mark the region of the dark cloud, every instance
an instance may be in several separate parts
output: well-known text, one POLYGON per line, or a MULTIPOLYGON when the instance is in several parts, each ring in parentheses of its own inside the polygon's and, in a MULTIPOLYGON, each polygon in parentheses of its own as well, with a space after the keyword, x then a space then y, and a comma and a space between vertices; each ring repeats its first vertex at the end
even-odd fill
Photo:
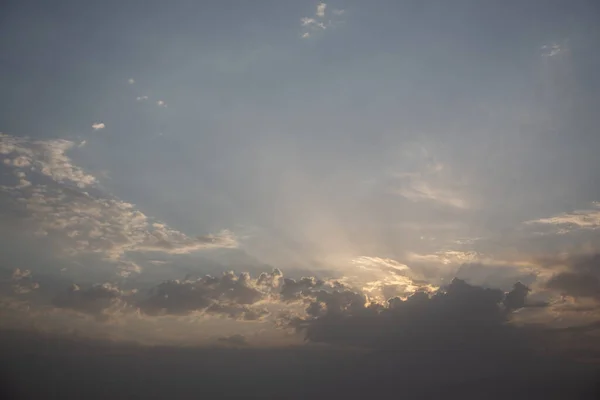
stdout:
POLYGON ((3 361, 0 371, 1 389, 8 399, 70 398, 102 399, 111 398, 168 398, 177 399, 198 398, 198 393, 207 398, 319 399, 326 398, 354 399, 373 398, 445 399, 598 399, 598 368, 595 364, 574 365, 563 360, 541 358, 536 362, 526 358, 514 359, 499 363, 480 353, 470 365, 460 351, 373 351, 365 352, 319 346, 307 346, 284 348, 256 348, 242 345, 244 339, 237 335, 221 338, 219 346, 201 348, 181 347, 144 346, 108 341, 46 335, 30 332, 0 331, 0 355, 3 361))
POLYGON ((562 294, 575 297, 586 297, 595 298, 600 300, 600 279, 593 274, 587 273, 563 272, 554 276, 545 284, 548 289, 559 291, 562 294))
POLYGON ((140 302, 140 309, 145 313, 151 315, 171 314, 182 315, 195 311, 203 311, 228 315, 232 317, 250 320, 258 319, 267 314, 266 310, 249 308, 249 306, 265 299, 269 292, 262 290, 258 283, 264 284, 268 275, 272 278, 281 272, 261 275, 255 282, 247 273, 236 275, 232 272, 228 272, 219 277, 215 277, 208 275, 199 279, 181 281, 177 280, 165 281, 152 289, 149 297, 140 302))
POLYGON ((235 334, 235 335, 228 336, 219 338, 218 341, 225 344, 229 345, 238 346, 244 346, 248 345, 248 343, 244 335, 239 334, 235 334))
POLYGON ((76 284, 71 285, 67 290, 54 298, 53 303, 55 307, 69 309, 94 316, 100 319, 104 319, 109 318, 110 314, 126 306, 126 302, 122 298, 128 294, 122 291, 117 287, 109 283, 97 284, 87 288, 82 289, 76 284))
POLYGON ((557 265, 566 266, 567 271, 561 271, 550 278, 546 283, 546 288, 560 292, 563 295, 600 300, 600 254, 593 254, 589 255, 572 256, 566 259, 550 260, 545 260, 546 264, 551 268, 557 265))
POLYGON ((509 319, 510 311, 524 306, 529 289, 521 283, 515 284, 513 290, 507 294, 500 290, 473 286, 460 279, 454 279, 451 284, 432 295, 425 292, 416 292, 405 300, 396 297, 389 300, 387 307, 376 304, 369 304, 363 295, 349 291, 317 292, 312 294, 314 299, 307 308, 308 318, 295 318, 291 324, 306 334, 306 339, 315 342, 339 343, 372 347, 398 347, 405 348, 462 345, 466 343, 474 344, 487 339, 498 338, 512 329, 505 324, 509 319))

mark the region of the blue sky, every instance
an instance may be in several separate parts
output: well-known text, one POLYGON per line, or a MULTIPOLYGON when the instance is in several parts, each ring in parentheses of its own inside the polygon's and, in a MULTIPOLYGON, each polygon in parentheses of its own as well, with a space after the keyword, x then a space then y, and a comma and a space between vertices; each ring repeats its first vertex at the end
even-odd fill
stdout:
POLYGON ((474 283, 506 287, 509 278, 527 280, 542 298, 553 298, 544 282, 570 266, 563 258, 597 253, 600 222, 598 103, 599 99, 598 6, 592 1, 415 1, 273 1, 199 1, 9 2, 0 18, 0 46, 2 57, 0 120, 4 162, 2 168, 5 270, 28 269, 55 282, 135 286, 232 269, 257 273, 279 267, 288 276, 315 274, 322 278, 335 277, 378 298, 386 285, 404 285, 398 296, 416 289, 411 282, 426 280, 431 290, 460 272, 474 283), (539 260, 561 258, 553 270, 539 260), (390 266, 410 273, 389 273, 390 266))

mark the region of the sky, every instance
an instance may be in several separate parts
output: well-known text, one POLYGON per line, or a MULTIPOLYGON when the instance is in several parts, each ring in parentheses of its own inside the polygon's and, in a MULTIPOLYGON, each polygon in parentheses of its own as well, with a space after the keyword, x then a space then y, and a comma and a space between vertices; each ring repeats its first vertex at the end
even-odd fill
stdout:
POLYGON ((153 1, 25 1, 4 1, 0 15, 0 250, 0 327, 141 344, 279 347, 307 342, 367 346, 380 342, 380 334, 403 324, 423 330, 431 318, 445 333, 452 315, 471 317, 499 328, 587 329, 600 321, 600 149, 599 6, 593 1, 397 1, 153 1))

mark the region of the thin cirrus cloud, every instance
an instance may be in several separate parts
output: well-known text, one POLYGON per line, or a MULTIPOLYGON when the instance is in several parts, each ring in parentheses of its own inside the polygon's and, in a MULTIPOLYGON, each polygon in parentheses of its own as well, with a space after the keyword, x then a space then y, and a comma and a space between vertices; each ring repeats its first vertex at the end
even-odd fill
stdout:
POLYGON ((562 213, 554 216, 526 221, 525 225, 532 225, 536 226, 554 228, 557 233, 567 233, 578 230, 594 230, 600 228, 600 203, 594 201, 591 208, 562 213))
POLYGON ((558 44, 554 43, 555 44, 548 44, 544 45, 541 47, 542 53, 543 56, 548 57, 553 57, 558 55, 564 50, 563 47, 558 44))

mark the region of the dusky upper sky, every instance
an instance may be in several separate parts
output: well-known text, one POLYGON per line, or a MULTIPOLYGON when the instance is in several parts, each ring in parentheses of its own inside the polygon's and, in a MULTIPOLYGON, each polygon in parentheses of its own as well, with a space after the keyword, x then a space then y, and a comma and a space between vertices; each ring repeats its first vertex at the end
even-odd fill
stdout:
MULTIPOLYGON (((106 326, 105 318, 128 318, 134 322, 106 328, 113 335, 128 339, 159 310, 171 310, 181 324, 159 340, 185 341, 199 323, 211 338, 254 330, 271 344, 272 317, 282 308, 301 313, 304 307, 272 299, 273 284, 227 300, 227 311, 221 301, 231 288, 246 288, 250 278, 225 275, 227 289, 212 291, 195 304, 152 305, 150 300, 129 301, 165 280, 198 277, 232 270, 257 274, 279 268, 285 276, 331 278, 379 302, 419 290, 434 291, 456 275, 471 283, 508 291, 518 279, 531 287, 531 295, 549 306, 519 316, 524 322, 586 323, 598 317, 600 228, 599 38, 598 5, 593 1, 330 1, 100 1, 4 1, 0 18, 0 131, 2 224, 3 305, 13 318, 4 320, 5 325, 36 321, 63 327, 83 323, 69 313, 92 315, 91 323, 106 326), (559 314, 566 304, 592 303, 594 312, 559 314), (110 295, 73 296, 87 287, 110 295), (212 312, 236 316, 230 320, 205 317, 212 312), (582 270, 580 259, 596 260, 582 270)), ((264 278, 279 281, 278 272, 264 278)))

